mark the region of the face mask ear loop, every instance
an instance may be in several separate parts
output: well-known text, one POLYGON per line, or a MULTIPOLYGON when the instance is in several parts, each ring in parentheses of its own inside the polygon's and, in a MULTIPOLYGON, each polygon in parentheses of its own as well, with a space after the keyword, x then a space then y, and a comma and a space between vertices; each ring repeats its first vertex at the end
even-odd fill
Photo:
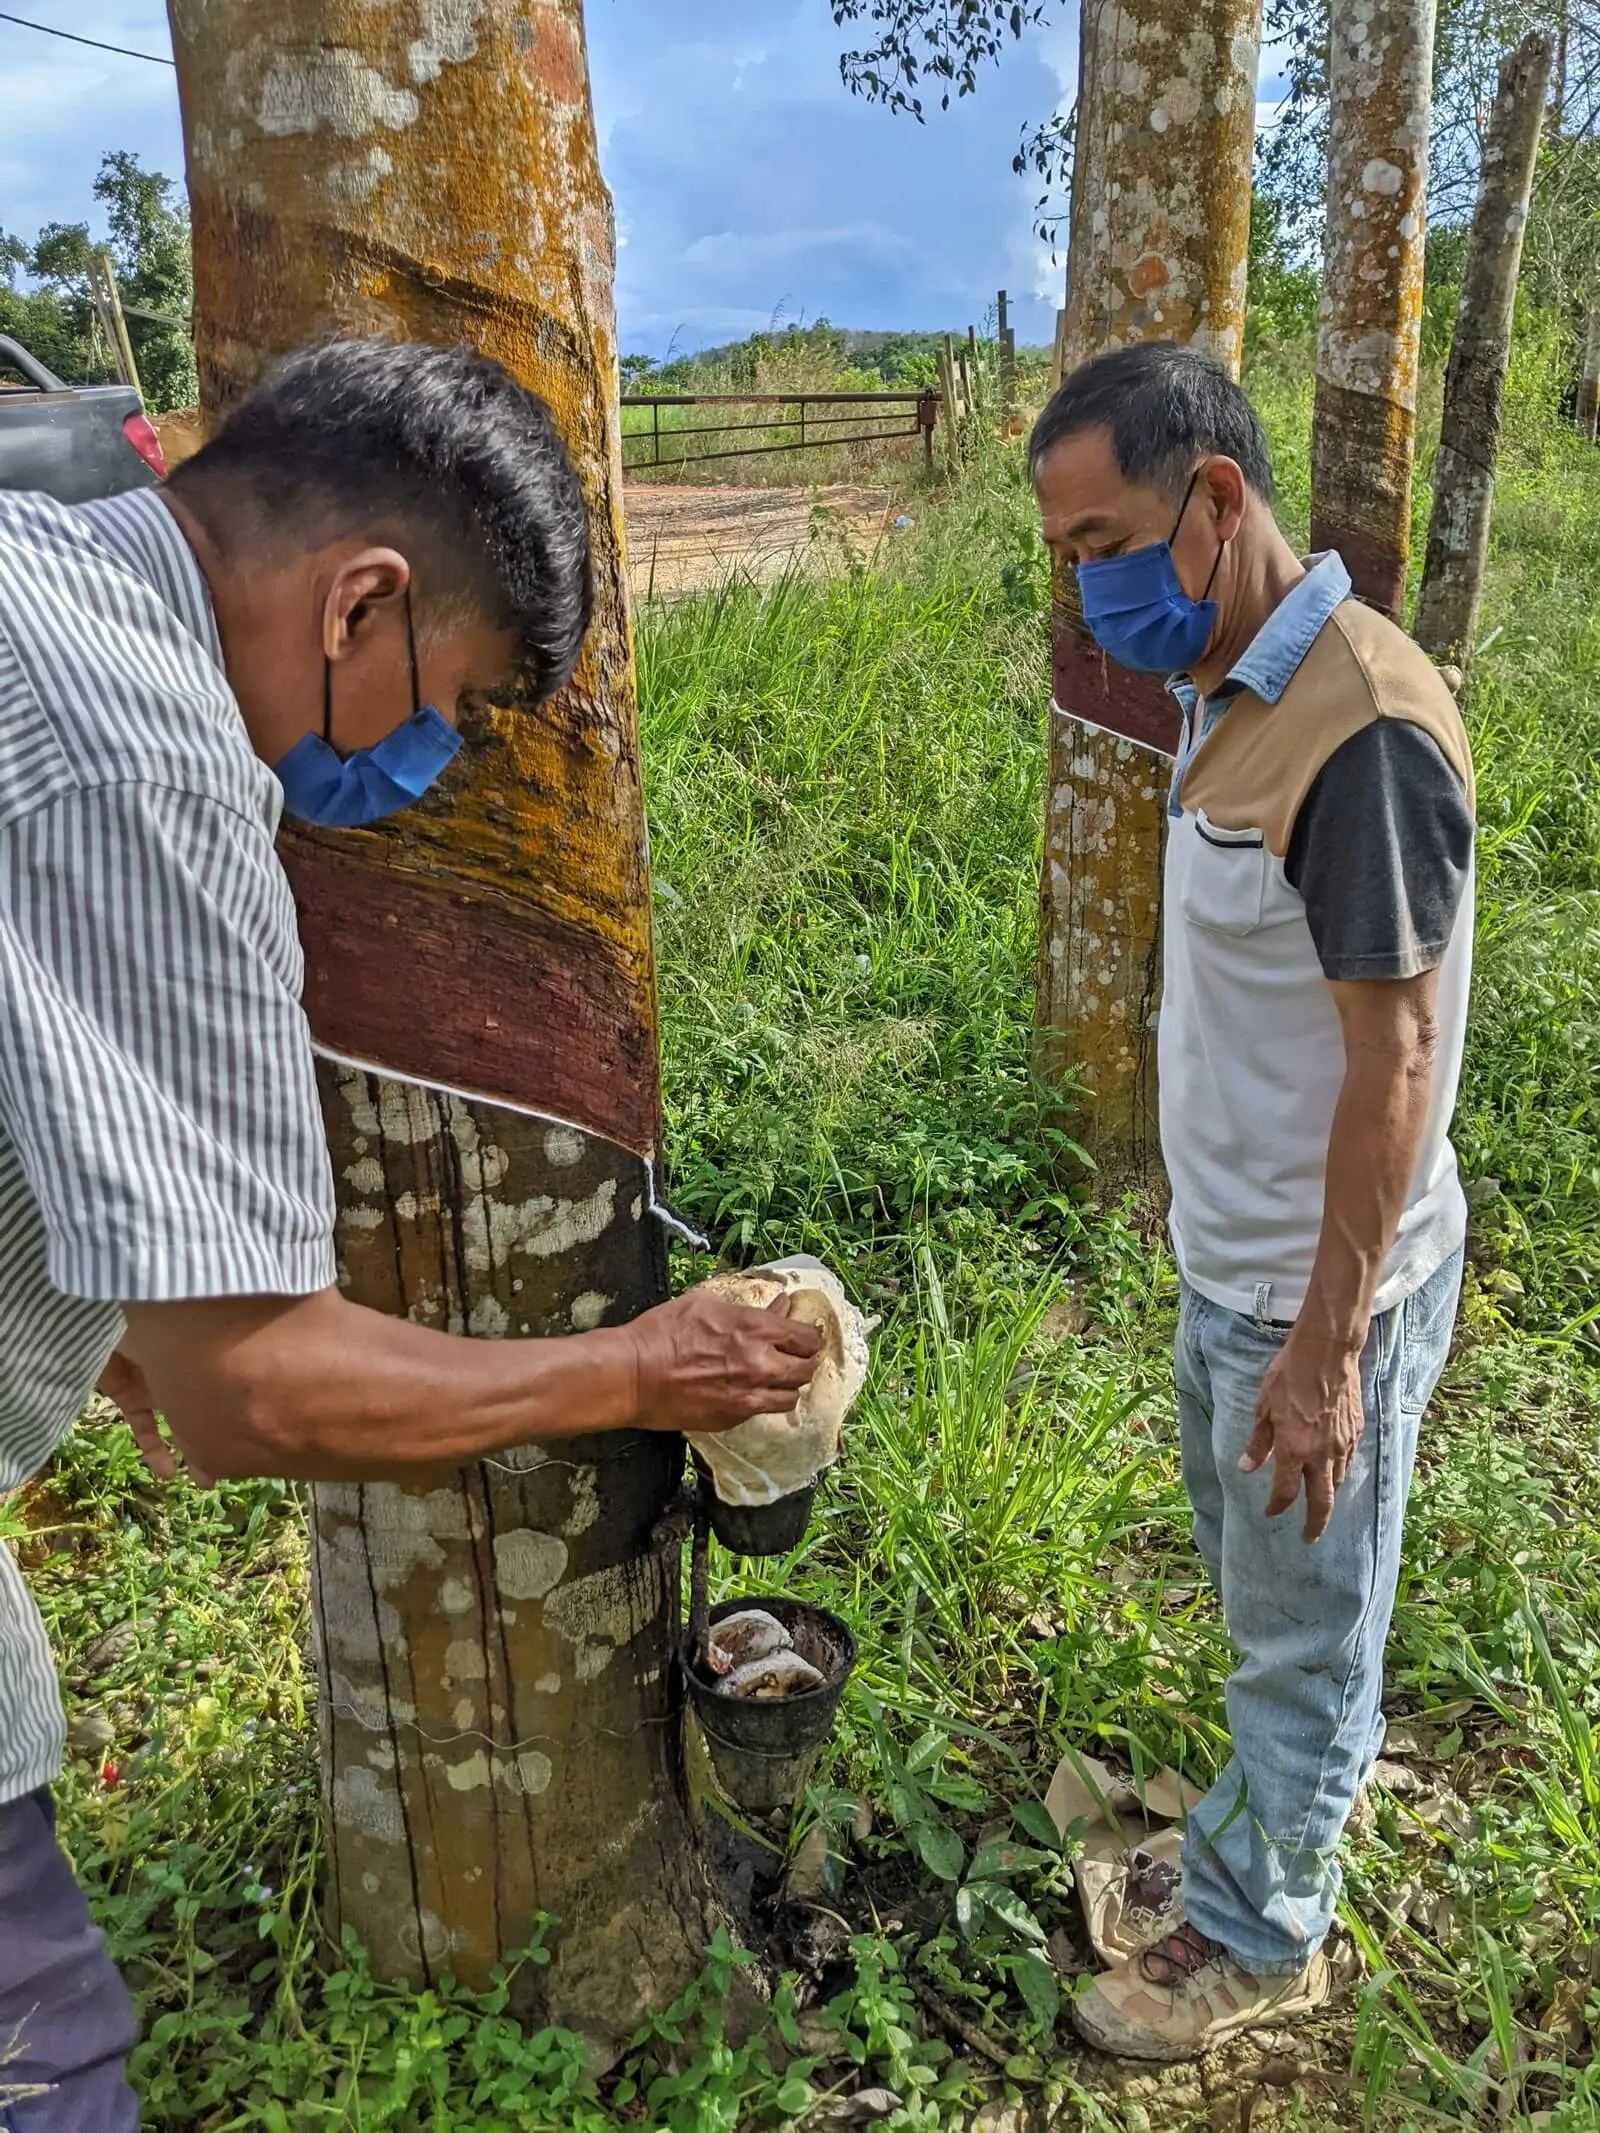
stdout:
POLYGON ((1219 544, 1216 556, 1201 596, 1201 602, 1208 600, 1227 544, 1219 538, 1219 544))
POLYGON ((1198 465, 1193 472, 1166 542, 1169 548, 1177 537, 1200 475, 1201 469, 1198 465))
POLYGON ((408 578, 404 593, 405 612, 406 616, 413 710, 413 717, 420 715, 422 704, 410 582, 408 578))
MULTIPOLYGON (((1192 475, 1168 540, 1169 550, 1177 535, 1199 479, 1202 469, 1197 466, 1192 475)), ((1219 539, 1219 546, 1200 598, 1200 604, 1209 599, 1214 582, 1219 569, 1226 543, 1219 539)))

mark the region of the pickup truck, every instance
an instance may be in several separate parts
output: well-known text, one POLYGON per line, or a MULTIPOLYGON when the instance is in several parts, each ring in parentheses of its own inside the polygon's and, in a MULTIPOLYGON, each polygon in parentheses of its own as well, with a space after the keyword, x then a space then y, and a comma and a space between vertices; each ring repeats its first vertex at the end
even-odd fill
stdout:
POLYGON ((160 441, 135 389, 122 385, 75 387, 66 384, 14 339, 0 333, 0 489, 44 491, 63 503, 77 503, 156 483, 165 473, 160 441))

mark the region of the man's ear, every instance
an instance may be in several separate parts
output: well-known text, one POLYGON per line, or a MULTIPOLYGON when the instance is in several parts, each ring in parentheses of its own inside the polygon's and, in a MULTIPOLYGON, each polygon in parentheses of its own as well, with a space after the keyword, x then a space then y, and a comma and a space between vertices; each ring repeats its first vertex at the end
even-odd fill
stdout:
POLYGON ((353 553, 340 562, 327 588, 323 616, 323 648, 328 659, 347 658, 376 615, 403 599, 411 581, 411 566, 405 557, 393 548, 373 547, 353 553))
POLYGON ((1203 471, 1202 480, 1210 501, 1219 540, 1225 543, 1237 534, 1244 518, 1248 499, 1248 488, 1241 468, 1232 459, 1219 455, 1207 461, 1203 471))

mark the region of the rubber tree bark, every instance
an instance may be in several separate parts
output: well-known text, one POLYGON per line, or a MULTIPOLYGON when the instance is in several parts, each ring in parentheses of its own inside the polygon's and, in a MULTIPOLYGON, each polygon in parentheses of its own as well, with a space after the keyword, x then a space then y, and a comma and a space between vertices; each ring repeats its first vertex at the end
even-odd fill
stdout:
POLYGON ((1345 557, 1357 595, 1398 619, 1403 608, 1409 541, 1424 257, 1425 207, 1435 0, 1331 0, 1327 204, 1312 439, 1311 540, 1313 550, 1336 549, 1345 557))
MULTIPOLYGON (((1102 350, 1145 339, 1175 339, 1206 348, 1237 375, 1242 356, 1260 6, 1252 0, 1083 0, 1080 30, 1080 97, 1061 349, 1064 373, 1102 350)), ((1178 716, 1160 681, 1109 665, 1083 629, 1070 572, 1057 572, 1052 617, 1053 693, 1036 1007, 1038 1067, 1052 1081, 1074 1072, 1082 1092, 1076 1130, 1099 1162, 1104 1184, 1141 1180, 1157 1168, 1154 1043, 1164 799, 1178 716)))
POLYGON ((1412 632, 1433 659, 1453 665, 1466 677, 1476 636, 1489 538, 1495 467, 1524 234, 1554 51, 1549 32, 1534 32, 1503 60, 1486 139, 1479 196, 1475 208, 1447 372, 1424 572, 1412 632))
POLYGON ((1600 306, 1592 306, 1587 310, 1577 400, 1576 421, 1580 434, 1593 444, 1600 435, 1600 306))
MULTIPOLYGON (((620 506, 610 204, 598 168, 580 0, 172 0, 193 212, 198 360, 206 408, 224 412, 277 353, 329 332, 476 344, 547 398, 578 464, 592 513, 597 615, 574 684, 538 714, 485 710, 445 784, 416 808, 368 833, 291 832, 281 848, 299 902, 311 1022, 338 1190, 341 1282, 361 1302, 473 1337, 540 1337, 627 1317, 664 1293, 664 1248, 651 1209, 658 1103, 654 975, 620 506)), ((676 1570, 651 1541, 682 1464, 679 1439, 586 1438, 575 1410, 572 1443, 517 1452, 411 1486, 318 1487, 311 1506, 332 1925, 354 1927, 384 1977, 482 1979, 545 1912, 561 1923, 539 2010, 606 2042, 695 1971, 711 1912, 682 1797, 672 1656, 677 1632, 676 1570)))

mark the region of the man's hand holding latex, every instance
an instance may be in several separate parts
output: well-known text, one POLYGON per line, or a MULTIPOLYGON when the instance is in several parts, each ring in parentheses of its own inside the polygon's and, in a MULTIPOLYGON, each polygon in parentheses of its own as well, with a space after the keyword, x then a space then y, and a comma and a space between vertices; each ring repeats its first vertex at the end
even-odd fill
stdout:
POLYGON ((172 1469, 155 1417, 161 1414, 191 1470, 220 1479, 264 1475, 293 1479, 358 1478, 457 1465, 514 1444, 619 1428, 718 1431, 761 1413, 791 1411, 817 1366, 818 1329, 789 1316, 788 1300, 758 1311, 693 1291, 624 1325, 566 1337, 499 1341, 464 1340, 353 1305, 330 1288, 304 1298, 255 1297, 127 1306, 126 1336, 100 1387, 122 1408, 154 1472, 172 1469))

